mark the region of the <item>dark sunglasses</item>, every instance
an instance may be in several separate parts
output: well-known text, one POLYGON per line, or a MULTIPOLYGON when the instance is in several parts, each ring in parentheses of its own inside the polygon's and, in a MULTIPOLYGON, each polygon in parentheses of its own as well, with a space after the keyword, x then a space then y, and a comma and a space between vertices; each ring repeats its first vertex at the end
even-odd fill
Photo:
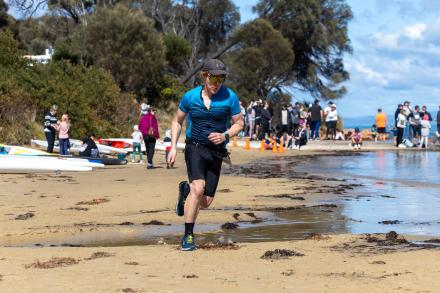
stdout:
POLYGON ((224 76, 215 76, 208 73, 208 78, 209 82, 217 84, 222 83, 225 81, 226 77, 224 76))

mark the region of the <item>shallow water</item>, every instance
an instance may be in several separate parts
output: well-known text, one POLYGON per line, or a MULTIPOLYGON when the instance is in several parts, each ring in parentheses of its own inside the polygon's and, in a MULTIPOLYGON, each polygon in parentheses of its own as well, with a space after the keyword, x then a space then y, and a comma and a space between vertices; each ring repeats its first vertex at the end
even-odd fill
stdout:
POLYGON ((391 228, 399 233, 440 236, 440 152, 412 151, 410 152, 379 152, 367 153, 359 156, 325 157, 318 157, 302 165, 299 170, 322 174, 340 175, 356 179, 364 185, 356 189, 355 193, 361 196, 357 198, 343 198, 342 215, 360 222, 347 222, 347 230, 352 233, 388 232, 391 228), (400 223, 391 225, 379 224, 381 221, 396 220, 400 223))

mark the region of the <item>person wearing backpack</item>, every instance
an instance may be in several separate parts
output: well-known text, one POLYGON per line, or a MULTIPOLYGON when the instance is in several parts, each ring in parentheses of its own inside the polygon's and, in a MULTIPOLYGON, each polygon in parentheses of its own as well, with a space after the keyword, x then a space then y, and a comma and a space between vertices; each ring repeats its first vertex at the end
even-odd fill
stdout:
POLYGON ((158 124, 156 116, 156 110, 151 108, 150 107, 150 111, 141 118, 139 124, 139 129, 142 133, 145 144, 147 156, 147 169, 154 169, 153 160, 155 149, 156 140, 159 139, 159 135, 158 124))

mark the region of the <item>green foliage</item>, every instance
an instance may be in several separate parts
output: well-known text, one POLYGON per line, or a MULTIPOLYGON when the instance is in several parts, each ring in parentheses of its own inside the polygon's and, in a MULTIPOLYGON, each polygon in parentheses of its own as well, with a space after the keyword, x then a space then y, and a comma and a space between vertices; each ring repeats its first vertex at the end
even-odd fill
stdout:
POLYGON ((289 85, 293 79, 293 75, 289 69, 290 69, 294 61, 294 55, 288 40, 284 38, 280 32, 274 29, 270 23, 265 20, 260 19, 248 24, 239 31, 235 37, 241 40, 240 45, 235 47, 233 51, 229 53, 227 59, 231 74, 230 75, 232 81, 241 97, 248 101, 257 97, 266 96, 273 90, 277 88, 280 92, 282 86, 289 85))
POLYGON ((52 58, 53 61, 57 61, 66 60, 72 63, 73 64, 78 64, 80 60, 80 54, 74 51, 66 40, 59 40, 55 46, 54 51, 52 58))
POLYGON ((313 96, 326 99, 333 99, 341 97, 346 91, 345 87, 337 87, 340 83, 348 79, 350 75, 345 70, 343 64, 343 54, 351 52, 350 41, 348 37, 348 23, 352 18, 351 8, 342 0, 300 0, 296 1, 284 0, 277 1, 267 0, 260 0, 255 8, 261 17, 266 19, 289 40, 295 55, 295 61, 291 69, 295 77, 296 84, 301 88, 310 92, 313 96))
POLYGON ((38 108, 37 115, 37 119, 41 121, 46 111, 55 103, 59 105, 59 114, 68 113, 72 123, 71 132, 72 137, 79 138, 83 136, 89 131, 93 131, 99 136, 111 136, 120 135, 125 132, 125 124, 120 124, 123 122, 129 122, 133 112, 131 108, 136 108, 133 99, 127 99, 121 96, 119 88, 114 82, 112 77, 109 73, 102 69, 93 67, 85 67, 81 65, 74 65, 66 61, 52 62, 47 65, 34 65, 31 73, 31 77, 26 84, 33 97, 37 102, 38 108))
POLYGON ((110 71, 117 82, 123 90, 139 93, 143 90, 156 87, 156 81, 160 79, 165 63, 165 52, 161 36, 153 27, 153 22, 139 11, 131 10, 123 6, 118 6, 113 9, 100 8, 89 20, 88 24, 84 29, 84 43, 87 49, 87 53, 94 65, 101 67, 110 71))
POLYGON ((35 107, 30 96, 20 85, 14 77, 14 68, 0 66, 0 142, 17 143, 26 143, 32 134, 31 129, 32 122, 31 118, 35 113, 35 107))
POLYGON ((75 65, 67 61, 51 62, 47 65, 35 63, 31 63, 22 57, 10 32, 0 32, 0 85, 0 141, 11 143, 27 143, 34 134, 34 122, 39 122, 41 132, 44 115, 53 103, 58 104, 60 113, 68 113, 72 122, 71 137, 79 138, 89 131, 93 131, 99 136, 117 136, 128 135, 131 129, 131 125, 138 119, 137 103, 133 96, 122 95, 119 88, 110 73, 101 68, 91 66, 75 65))
POLYGON ((7 30, 8 31, 0 31, 0 67, 6 67, 10 66, 17 67, 24 65, 25 63, 22 57, 22 53, 20 51, 18 47, 18 43, 13 37, 11 32, 7 30))
POLYGON ((184 73, 185 69, 185 62, 189 57, 191 53, 192 48, 190 43, 185 39, 174 34, 169 34, 164 36, 164 43, 166 50, 166 59, 168 63, 168 70, 178 75, 184 73))

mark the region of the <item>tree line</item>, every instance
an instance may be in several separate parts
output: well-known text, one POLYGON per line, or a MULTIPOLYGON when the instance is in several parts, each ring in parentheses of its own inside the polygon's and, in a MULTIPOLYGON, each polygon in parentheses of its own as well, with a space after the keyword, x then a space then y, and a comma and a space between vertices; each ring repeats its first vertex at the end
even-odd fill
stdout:
MULTIPOLYGON (((130 114, 133 101, 140 101, 145 99, 159 107, 165 107, 177 101, 184 91, 198 82, 197 73, 205 58, 221 58, 229 67, 228 83, 238 94, 244 103, 260 96, 276 102, 290 101, 292 88, 308 92, 311 96, 325 100, 341 98, 347 89, 341 84, 350 77, 343 64, 343 54, 352 52, 348 35, 348 23, 352 17, 351 8, 342 0, 259 0, 253 8, 257 15, 256 19, 246 23, 241 23, 238 8, 229 0, 141 0, 137 1, 79 0, 10 0, 9 4, 29 17, 44 7, 44 16, 15 19, 6 14, 7 4, 0 0, 0 30, 8 31, 21 54, 42 54, 47 47, 53 46, 55 54, 49 65, 23 66, 23 71, 32 71, 36 80, 31 86, 35 91, 28 92, 31 100, 38 100, 41 107, 45 106, 51 98, 58 95, 71 103, 73 93, 66 92, 96 84, 99 89, 90 89, 96 97, 89 97, 88 90, 76 93, 77 103, 110 105, 109 99, 121 100, 129 104, 124 115, 130 114), (59 86, 48 89, 51 80, 60 72, 64 74, 59 86), (62 85, 63 79, 72 83, 72 88, 62 85), (106 86, 111 93, 112 99, 103 93, 106 86)), ((95 127, 93 115, 103 120, 110 117, 94 113, 85 127, 105 129, 104 121, 99 127, 95 127)), ((119 131, 116 122, 110 120, 115 132, 119 131)), ((19 83, 20 89, 29 89, 19 83)))

